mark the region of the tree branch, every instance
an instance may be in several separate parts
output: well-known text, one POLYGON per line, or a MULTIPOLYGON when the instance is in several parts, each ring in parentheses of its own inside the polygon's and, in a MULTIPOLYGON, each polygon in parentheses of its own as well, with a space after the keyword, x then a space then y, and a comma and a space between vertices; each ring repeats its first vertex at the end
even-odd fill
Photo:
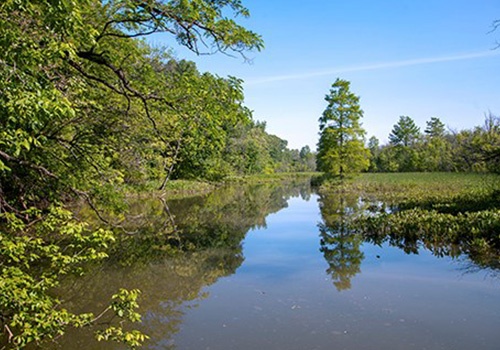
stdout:
POLYGON ((20 165, 24 165, 29 167, 40 172, 43 175, 56 179, 58 178, 57 176, 46 168, 42 166, 34 164, 30 162, 16 158, 0 150, 0 157, 8 161, 16 163, 20 165))

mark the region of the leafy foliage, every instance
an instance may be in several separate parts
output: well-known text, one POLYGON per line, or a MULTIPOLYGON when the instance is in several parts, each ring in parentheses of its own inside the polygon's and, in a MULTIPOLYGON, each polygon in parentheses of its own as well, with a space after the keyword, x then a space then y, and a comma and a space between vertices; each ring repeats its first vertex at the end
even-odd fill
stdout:
POLYGON ((329 103, 319 120, 320 124, 320 139, 318 145, 317 165, 319 170, 324 172, 330 175, 343 177, 347 174, 352 174, 364 170, 368 167, 368 151, 364 146, 364 136, 365 132, 362 128, 360 123, 363 113, 359 105, 359 98, 349 90, 350 82, 338 78, 332 85, 329 95, 326 95, 325 100, 329 103))
MULTIPOLYGON (((121 303, 115 301, 98 316, 91 313, 75 314, 61 307, 61 301, 52 294, 53 289, 59 286, 61 277, 72 274, 82 275, 84 266, 91 262, 100 261, 108 256, 106 252, 109 246, 115 239, 111 232, 102 229, 92 230, 84 223, 75 221, 72 217, 72 213, 59 207, 51 207, 48 216, 42 217, 40 211, 30 210, 25 214, 36 217, 29 226, 11 214, 2 214, 3 224, 0 233, 0 308, 2 317, 0 323, 5 332, 9 344, 15 348, 21 348, 30 343, 38 343, 61 336, 67 327, 83 327, 92 325, 111 310, 119 318, 126 318, 134 322, 139 321, 141 317, 132 310, 138 306, 135 302, 138 293, 123 290, 113 298, 126 301, 121 303)), ((131 335, 119 327, 113 327, 129 339, 145 339, 144 335, 136 332, 131 335)))
POLYGON ((438 117, 432 117, 426 124, 425 135, 421 135, 418 128, 410 117, 401 117, 389 137, 390 141, 388 145, 377 146, 371 145, 371 162, 370 171, 379 172, 445 171, 476 172, 500 172, 500 134, 499 119, 490 113, 486 118, 483 126, 478 126, 470 130, 464 130, 457 132, 450 132, 445 130, 444 125, 438 117))
POLYGON ((415 123, 410 117, 406 116, 401 116, 397 124, 395 124, 389 136, 390 143, 394 145, 401 145, 406 147, 409 146, 417 140, 420 132, 420 130, 415 123))
MULTIPOLYGON (((227 8, 236 15, 248 16, 248 12, 239 1, 140 1, 120 0, 103 2, 90 0, 76 4, 70 1, 9 1, 1 3, 0 12, 2 31, 0 60, 1 64, 1 127, 0 147, 1 208, 9 211, 26 209, 31 206, 40 207, 64 195, 86 193, 90 196, 109 197, 108 189, 138 176, 161 176, 147 165, 162 165, 167 172, 178 157, 178 143, 193 137, 186 132, 196 130, 192 124, 206 123, 205 131, 213 142, 199 142, 201 147, 218 143, 223 118, 237 118, 242 98, 239 82, 233 79, 224 80, 208 75, 200 76, 194 67, 186 64, 176 67, 165 53, 153 49, 134 38, 157 32, 166 32, 175 36, 180 43, 199 53, 203 42, 209 50, 238 52, 262 48, 262 42, 259 36, 245 29, 223 15, 223 9, 227 8), (213 98, 205 99, 208 91, 213 98)), ((186 142, 186 150, 193 146, 194 142, 186 142)), ((202 141, 206 135, 195 135, 202 141)))
POLYGON ((426 122, 426 129, 424 130, 425 134, 432 138, 441 137, 443 137, 445 133, 445 125, 441 122, 439 118, 435 117, 431 117, 431 119, 430 120, 426 122))
MULTIPOLYGON (((130 0, 97 1, 45 0, 7 0, 0 3, 0 192, 0 266, 2 270, 0 312, 8 346, 19 347, 60 336, 66 328, 90 325, 96 317, 87 313, 75 314, 60 307, 60 301, 52 294, 62 278, 71 273, 82 273, 86 264, 106 258, 108 248, 115 238, 111 230, 97 229, 76 220, 63 208, 71 201, 80 198, 86 201, 104 223, 110 224, 126 208, 120 190, 125 186, 139 186, 149 181, 165 184, 177 166, 179 174, 190 168, 190 176, 213 178, 226 173, 225 167, 218 165, 229 138, 227 130, 249 122, 251 117, 243 102, 241 81, 230 77, 226 79, 198 72, 194 64, 173 59, 167 50, 152 48, 139 38, 154 33, 165 32, 196 53, 228 52, 244 55, 245 51, 260 50, 263 46, 261 37, 238 24, 230 17, 250 15, 239 0, 220 1, 130 0)), ((139 293, 120 291, 105 312, 134 322, 139 316, 133 311, 139 293)), ((101 333, 100 338, 123 341, 135 347, 146 338, 138 333, 129 333, 114 325, 101 333)))

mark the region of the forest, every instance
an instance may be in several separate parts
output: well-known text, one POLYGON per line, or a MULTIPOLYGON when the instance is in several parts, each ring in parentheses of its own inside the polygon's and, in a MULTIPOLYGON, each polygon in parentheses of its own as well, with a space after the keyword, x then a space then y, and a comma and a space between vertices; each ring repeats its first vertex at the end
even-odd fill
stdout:
MULTIPOLYGON (((7 0, 0 3, 0 267, 0 323, 6 344, 15 348, 58 337, 70 326, 81 327, 96 323, 106 312, 133 321, 140 320, 135 310, 138 291, 119 290, 100 315, 73 313, 61 307, 58 299, 51 294, 65 274, 82 274, 84 264, 106 258, 108 248, 117 238, 117 226, 127 209, 124 196, 132 191, 163 189, 172 179, 191 179, 217 181, 230 177, 261 173, 314 170, 314 157, 308 146, 300 150, 288 150, 286 141, 266 132, 266 124, 255 120, 245 105, 241 79, 233 77, 222 77, 199 71, 194 63, 173 57, 168 48, 153 47, 143 38, 165 32, 182 45, 198 54, 226 53, 239 55, 245 61, 245 52, 258 51, 264 47, 259 35, 238 25, 233 18, 249 16, 249 11, 237 0, 224 1, 94 0, 7 0), (66 205, 79 200, 87 203, 101 222, 101 228, 76 218, 66 205)), ((113 339, 134 346, 146 338, 139 332, 127 332, 114 324, 97 335, 102 340, 113 339)))
POLYGON ((472 129, 456 131, 452 129, 447 129, 438 117, 432 117, 427 121, 423 133, 410 116, 401 116, 388 136, 389 143, 382 146, 376 137, 371 137, 368 141, 368 148, 370 152, 370 163, 368 171, 373 172, 483 172, 500 173, 500 118, 490 113, 485 116, 483 125, 478 125, 472 129))
POLYGON ((374 135, 366 141, 366 132, 362 125, 363 111, 361 107, 360 97, 350 90, 350 82, 337 77, 325 99, 327 106, 319 120, 320 126, 320 138, 318 143, 317 162, 318 170, 342 179, 345 175, 354 175, 361 172, 457 172, 480 173, 500 173, 500 118, 489 112, 484 119, 484 124, 473 128, 457 131, 446 127, 438 117, 431 117, 427 122, 423 133, 410 116, 400 116, 388 136, 389 143, 382 145, 374 135))

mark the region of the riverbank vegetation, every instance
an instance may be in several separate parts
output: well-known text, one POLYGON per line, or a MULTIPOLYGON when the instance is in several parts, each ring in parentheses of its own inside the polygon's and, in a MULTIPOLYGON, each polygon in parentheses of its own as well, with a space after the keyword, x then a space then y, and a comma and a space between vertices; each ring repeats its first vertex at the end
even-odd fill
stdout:
POLYGON ((312 181, 319 186, 320 202, 323 220, 320 226, 322 251, 331 267, 330 271, 336 287, 340 290, 350 287, 350 278, 358 272, 362 256, 360 245, 365 240, 379 245, 387 242, 415 254, 423 246, 436 254, 457 257, 465 253, 477 266, 498 269, 499 265, 500 246, 500 119, 490 113, 486 118, 483 126, 457 132, 448 131, 438 117, 432 117, 427 123, 423 134, 410 116, 401 116, 389 135, 389 144, 381 146, 375 136, 369 139, 366 149, 362 142, 365 132, 361 127, 360 120, 363 114, 359 104, 359 98, 350 92, 348 82, 337 79, 325 99, 329 103, 320 119, 320 137, 317 160, 318 169, 325 173, 312 181), (357 177, 363 171, 372 172, 357 177))
POLYGON ((331 255, 337 249, 340 241, 343 246, 354 244, 351 249, 355 257, 351 259, 344 256, 344 261, 330 258, 332 267, 339 265, 334 280, 338 288, 348 287, 350 279, 359 269, 359 245, 364 241, 380 245, 385 244, 401 248, 409 254, 418 254, 420 249, 427 249, 437 256, 449 256, 456 259, 466 256, 471 260, 471 268, 479 268, 497 271, 500 267, 500 176, 496 174, 458 173, 407 173, 389 174, 363 174, 357 178, 339 183, 323 184, 319 191, 321 196, 320 200, 324 222, 322 226, 324 250, 331 255))
MULTIPOLYGON (((60 337, 68 328, 89 326, 102 318, 101 314, 75 314, 63 308, 52 292, 64 276, 83 273, 86 265, 106 258, 120 235, 128 233, 125 226, 131 210, 129 197, 190 195, 209 191, 225 179, 297 171, 315 171, 314 153, 306 146, 299 150, 288 149, 286 141, 267 132, 265 122, 258 122, 245 105, 242 80, 199 71, 194 63, 175 57, 170 48, 153 47, 143 38, 157 34, 167 35, 197 54, 227 53, 247 60, 246 54, 263 49, 262 37, 235 22, 249 16, 249 12, 238 0, 222 1, 113 0, 57 1, 6 0, 0 4, 0 208, 0 322, 3 338, 1 348, 18 348, 60 337), (90 213, 75 216, 69 209, 76 210, 82 200, 90 213)), ((119 328, 120 320, 138 321, 139 317, 135 310, 139 292, 123 290, 111 297, 102 314, 113 314, 118 321, 101 331, 99 339, 121 341, 133 347, 145 340, 145 335, 119 328)))
POLYGON ((435 172, 500 173, 500 118, 490 113, 485 117, 484 124, 468 130, 448 130, 438 117, 432 117, 427 122, 423 133, 410 116, 401 116, 388 135, 389 142, 383 146, 376 137, 371 137, 365 145, 365 131, 362 126, 361 119, 363 115, 358 96, 350 91, 350 82, 338 78, 332 85, 330 92, 325 98, 328 105, 319 120, 320 138, 318 144, 317 169, 325 173, 326 178, 340 178, 353 176, 361 172, 435 172))
MULTIPOLYGON (((262 50, 263 42, 259 35, 239 25, 233 18, 245 18, 250 14, 240 1, 173 1, 151 0, 75 1, 63 0, 50 1, 6 0, 0 4, 0 240, 0 323, 3 338, 2 347, 15 348, 60 337, 68 327, 85 327, 101 319, 101 314, 73 313, 63 308, 52 292, 64 276, 83 273, 85 264, 106 258, 113 243, 122 229, 123 213, 128 210, 125 194, 133 190, 167 189, 171 179, 197 179, 218 181, 228 176, 310 169, 313 154, 309 149, 289 150, 286 141, 266 132, 265 123, 256 121, 245 106, 241 80, 200 72, 193 63, 174 57, 168 49, 152 47, 142 38, 157 33, 164 33, 196 53, 234 52, 245 59, 245 52, 262 50), (100 226, 84 221, 67 210, 67 203, 84 200, 101 222, 100 226)), ((114 314, 116 319, 140 320, 135 308, 138 292, 123 290, 114 295, 102 312, 114 314)), ((146 336, 121 329, 118 321, 99 334, 100 340, 111 339, 136 347, 146 336)))
MULTIPOLYGON (((69 311, 54 293, 63 278, 83 274, 87 265, 112 257, 119 261, 120 244, 130 244, 143 256, 154 249, 173 251, 179 233, 165 197, 207 192, 225 181, 240 181, 247 176, 255 176, 251 181, 261 183, 292 176, 296 172, 314 172, 316 166, 315 153, 307 145, 300 149, 289 149, 286 141, 267 132, 265 122, 258 121, 245 105, 242 81, 235 77, 222 77, 206 72, 200 72, 194 63, 175 57, 170 48, 153 47, 143 38, 155 34, 165 35, 198 54, 226 53, 239 55, 245 61, 247 54, 263 49, 262 37, 235 22, 249 16, 249 12, 239 0, 215 1, 134 0, 84 1, 58 0, 7 0, 0 3, 0 209, 0 323, 3 338, 0 348, 18 348, 59 338, 71 327, 88 327, 105 318, 115 320, 97 333, 99 340, 116 340, 134 348, 147 339, 146 335, 120 326, 123 321, 139 322, 137 290, 117 290, 103 309, 90 313, 69 311), (130 220, 134 208, 131 199, 157 195, 161 203, 157 220, 130 220), (140 225, 154 230, 153 234, 134 240, 120 239, 137 233, 140 225)), ((490 116, 484 127, 454 134, 444 133, 438 120, 433 120, 425 137, 417 134, 409 118, 402 118, 388 146, 379 147, 375 139, 370 142, 371 171, 480 171, 499 172, 499 120, 490 116), (407 129, 411 130, 411 137, 404 136, 407 129)), ((332 110, 325 112, 320 143, 318 164, 328 173, 342 175, 363 170, 368 166, 368 152, 362 145, 363 131, 358 122, 361 112, 357 97, 349 93, 349 82, 338 80, 331 93, 332 110), (345 96, 352 107, 347 114, 335 115, 345 96), (340 141, 338 152, 329 147, 340 141)), ((461 215, 465 205, 476 208, 480 202, 489 206, 478 211, 478 224, 489 218, 495 224, 496 193, 493 188, 489 193, 458 193, 456 212, 445 212, 443 208, 453 208, 453 203, 442 198, 414 197, 398 202, 400 213, 420 207, 433 215, 461 215)), ((198 226, 194 219, 184 229, 184 247, 231 244, 237 248, 241 239, 223 231, 220 236, 191 237, 188 233, 198 226)), ((376 223, 373 215, 364 221, 366 232, 383 226, 383 214, 376 223)), ((370 195, 370 187, 385 186, 371 182, 360 187, 370 195)), ((203 208, 192 208, 204 215, 203 208)))
POLYGON ((428 120, 423 133, 410 116, 401 116, 389 135, 389 142, 382 146, 376 137, 369 138, 368 145, 371 156, 369 171, 374 172, 485 172, 500 173, 500 118, 490 113, 485 118, 483 125, 479 125, 471 129, 457 131, 453 130, 448 130, 438 117, 433 117, 428 120))

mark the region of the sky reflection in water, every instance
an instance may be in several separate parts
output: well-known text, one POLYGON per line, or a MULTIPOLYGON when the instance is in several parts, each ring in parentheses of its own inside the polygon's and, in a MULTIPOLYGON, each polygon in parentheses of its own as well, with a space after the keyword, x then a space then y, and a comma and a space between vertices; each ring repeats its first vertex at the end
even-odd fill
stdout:
MULTIPOLYGON (((418 248, 418 254, 407 254, 397 247, 371 245, 342 227, 342 214, 353 215, 360 203, 358 199, 310 195, 309 181, 280 185, 228 186, 203 197, 169 201, 170 209, 180 230, 178 240, 170 240, 162 203, 153 200, 137 203, 137 211, 149 218, 143 230, 124 242, 123 247, 106 264, 80 279, 71 280, 60 290, 65 306, 71 309, 98 312, 118 288, 141 288, 140 311, 144 318, 138 329, 151 336, 144 349, 242 350, 362 349, 499 349, 500 339, 500 280, 490 271, 469 269, 472 263, 464 256, 454 260, 448 257, 437 258, 428 250, 418 248), (181 250, 172 256, 163 250, 165 242, 178 243, 181 250)), ((97 343, 90 332, 74 330, 60 339, 56 349, 123 349, 113 343, 97 343)), ((418 246, 415 242, 407 241, 411 250, 418 246)))
POLYGON ((320 250, 318 197, 313 195, 308 202, 296 196, 288 201, 288 207, 266 217, 267 227, 249 231, 243 244, 244 261, 234 275, 222 278, 215 284, 204 289, 210 295, 192 310, 186 310, 181 328, 169 343, 180 349, 425 349, 497 349, 500 342, 498 327, 500 319, 500 282, 485 272, 467 273, 462 262, 448 258, 437 258, 422 248, 417 255, 408 255, 398 248, 385 246, 379 247, 364 242, 361 246, 363 259, 358 272, 350 278, 350 288, 338 290, 327 272, 329 266, 320 250))

